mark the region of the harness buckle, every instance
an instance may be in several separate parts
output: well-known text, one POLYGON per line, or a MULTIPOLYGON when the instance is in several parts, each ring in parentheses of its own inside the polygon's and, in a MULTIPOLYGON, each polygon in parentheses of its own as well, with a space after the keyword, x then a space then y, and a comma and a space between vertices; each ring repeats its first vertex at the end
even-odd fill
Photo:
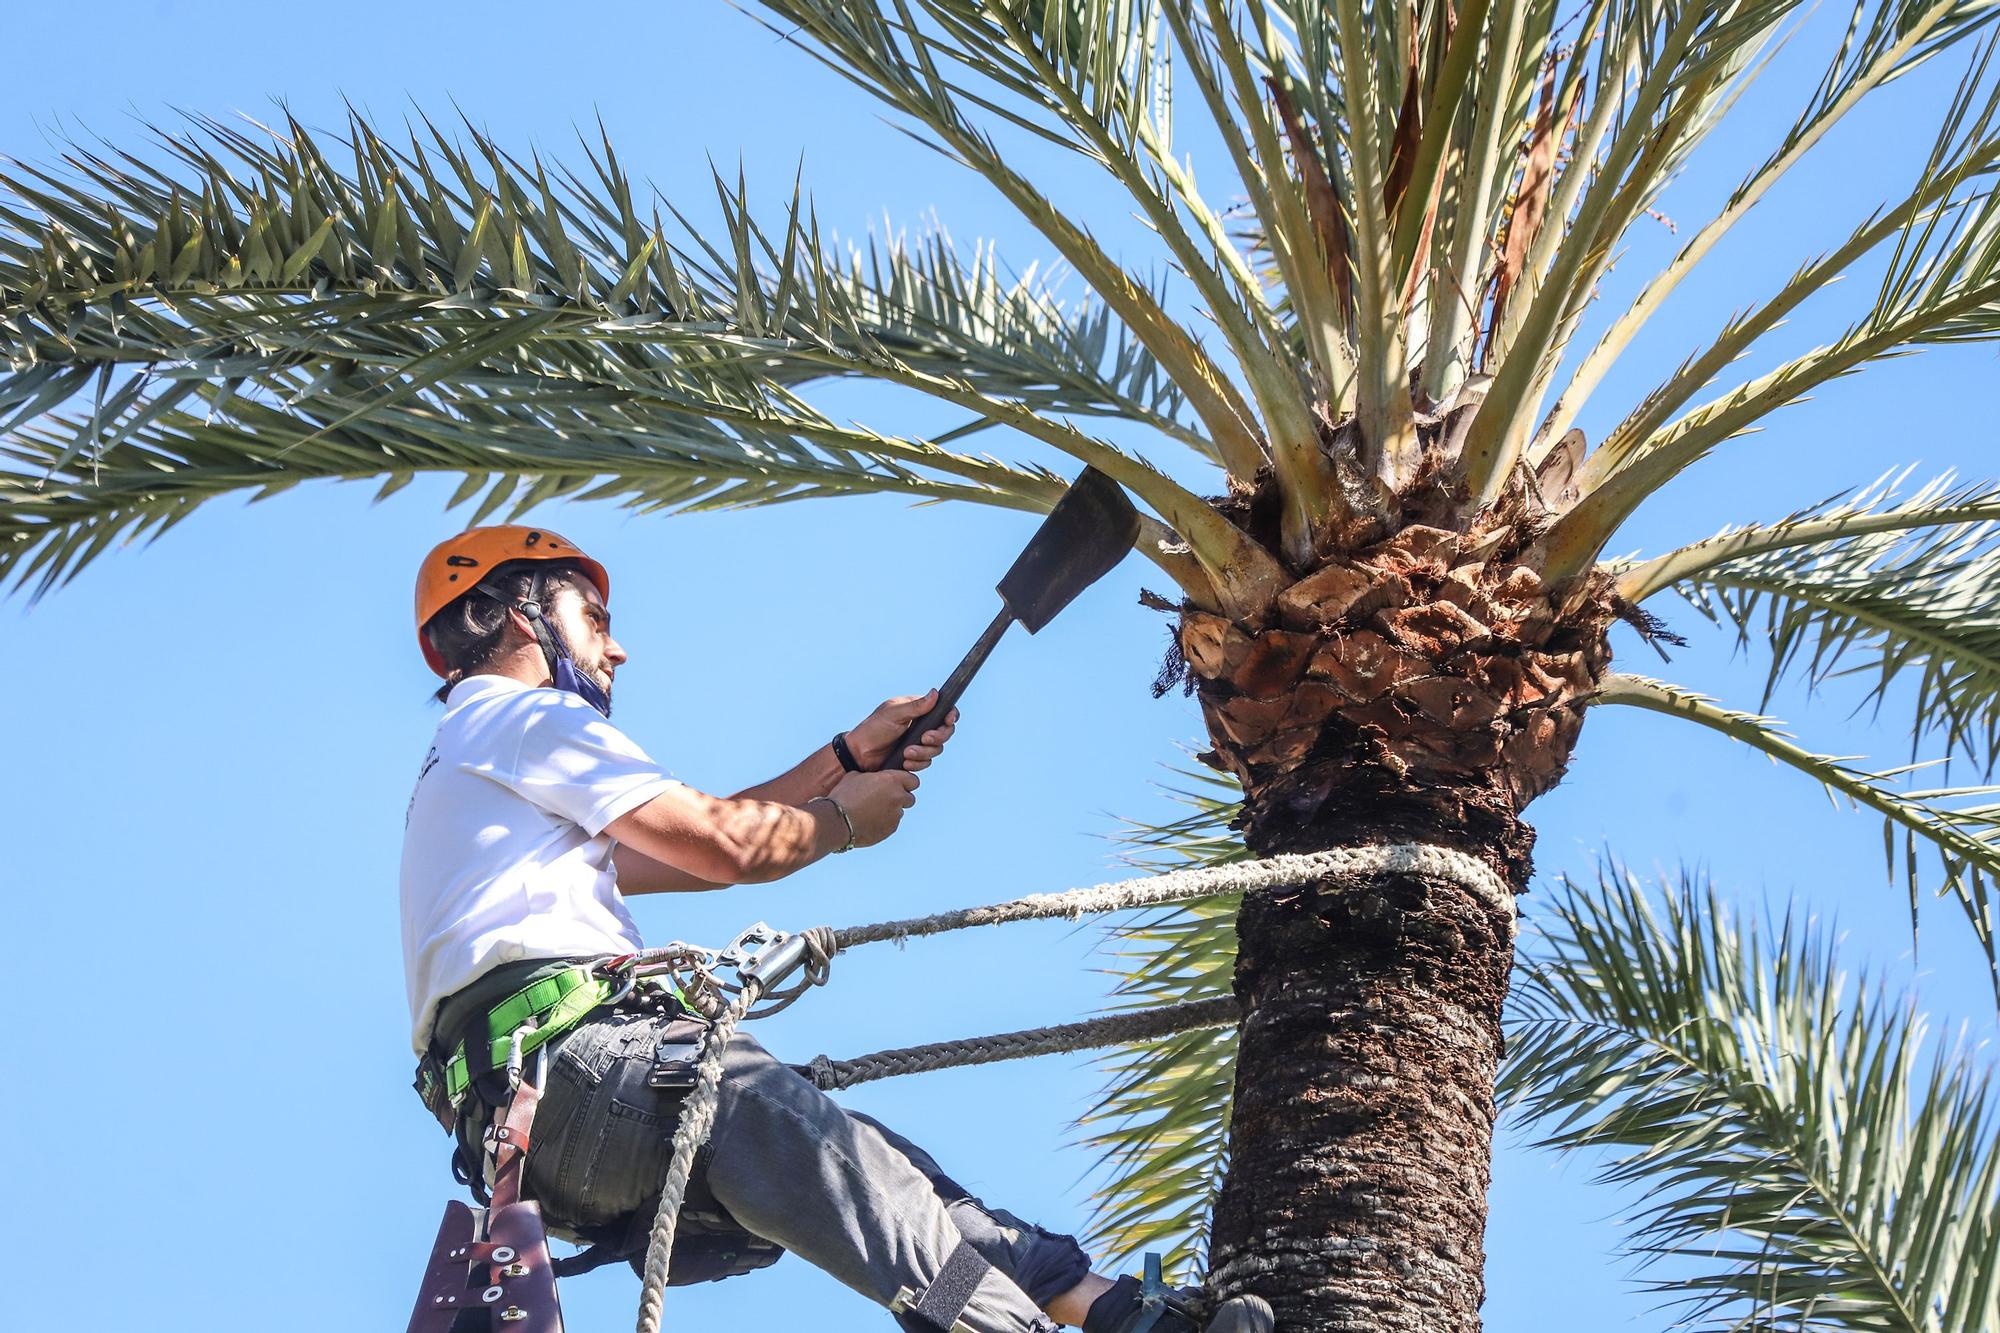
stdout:
POLYGON ((680 1040, 662 1040, 656 1045, 653 1064, 648 1076, 648 1086, 655 1089, 692 1089, 698 1081, 698 1067, 703 1049, 703 1034, 699 1034, 680 1040))

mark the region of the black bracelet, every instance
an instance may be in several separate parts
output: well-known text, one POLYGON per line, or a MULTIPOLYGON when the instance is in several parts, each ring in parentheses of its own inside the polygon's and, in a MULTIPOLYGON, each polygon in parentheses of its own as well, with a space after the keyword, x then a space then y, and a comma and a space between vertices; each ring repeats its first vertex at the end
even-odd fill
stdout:
POLYGON ((845 732, 835 733, 830 744, 844 771, 852 773, 864 771, 857 761, 848 745, 845 732))

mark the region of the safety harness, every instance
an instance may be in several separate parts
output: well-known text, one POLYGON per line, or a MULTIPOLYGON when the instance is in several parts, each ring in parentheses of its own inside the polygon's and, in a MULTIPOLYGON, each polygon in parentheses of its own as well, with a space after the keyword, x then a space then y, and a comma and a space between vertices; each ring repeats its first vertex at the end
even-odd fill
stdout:
MULTIPOLYGON (((460 1321, 471 1312, 472 1326, 495 1330, 504 1325, 521 1328, 521 1333, 561 1333, 563 1326, 546 1230, 537 1201, 521 1199, 522 1179, 541 1089, 539 1080, 524 1077, 522 1062, 527 1029, 516 1028, 506 1054, 510 1092, 484 1136, 490 1165, 485 1207, 477 1209, 455 1199, 447 1203, 408 1327, 409 1333, 449 1333, 469 1327, 460 1321)), ((418 1087, 430 1106, 450 1133, 456 1129, 467 1084, 462 1083, 456 1100, 444 1092, 444 1074, 429 1070, 419 1074, 418 1087)), ((567 1020, 572 1028, 588 1009, 567 1020)))
POLYGON ((523 1061, 549 1042, 567 1033, 599 1009, 613 1005, 633 989, 629 955, 595 964, 581 964, 536 981, 500 1001, 484 1016, 484 1041, 460 1035, 444 1059, 429 1051, 419 1061, 415 1089, 448 1134, 453 1130, 473 1081, 489 1071, 508 1070, 510 1084, 517 1083, 523 1061))
MULTIPOLYGON (((562 1333, 555 1279, 643 1254, 652 1217, 643 1213, 597 1233, 560 1233, 591 1248, 566 1260, 553 1260, 539 1203, 521 1198, 522 1180, 551 1043, 596 1016, 630 1002, 665 1016, 650 1084, 660 1088, 689 1088, 713 1017, 742 986, 718 979, 719 968, 759 978, 759 989, 803 965, 808 975, 791 990, 773 995, 760 1014, 780 1009, 825 975, 797 938, 758 923, 722 951, 684 945, 584 962, 538 978, 492 1004, 457 1036, 446 1032, 419 1061, 414 1087, 439 1124, 458 1144, 453 1170, 484 1207, 448 1202, 426 1270, 408 1333, 465 1333, 471 1328, 529 1333, 562 1333), (475 1146, 470 1133, 484 1111, 491 1117, 475 1146)), ((676 1285, 742 1274, 774 1263, 784 1251, 704 1208, 689 1213, 695 1224, 676 1246, 676 1285)))

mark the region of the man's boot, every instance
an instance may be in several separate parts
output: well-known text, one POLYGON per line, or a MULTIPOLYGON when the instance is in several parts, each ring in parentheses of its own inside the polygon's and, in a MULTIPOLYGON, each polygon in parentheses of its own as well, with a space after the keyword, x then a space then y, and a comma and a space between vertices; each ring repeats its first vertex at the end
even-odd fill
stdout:
POLYGON ((1169 1287, 1162 1281, 1159 1255, 1146 1255, 1144 1280, 1127 1275, 1118 1279, 1114 1286, 1091 1304, 1083 1325, 1084 1333, 1273 1333, 1276 1317, 1267 1302, 1254 1295, 1235 1296, 1221 1303, 1203 1324, 1198 1317, 1198 1292, 1169 1287))

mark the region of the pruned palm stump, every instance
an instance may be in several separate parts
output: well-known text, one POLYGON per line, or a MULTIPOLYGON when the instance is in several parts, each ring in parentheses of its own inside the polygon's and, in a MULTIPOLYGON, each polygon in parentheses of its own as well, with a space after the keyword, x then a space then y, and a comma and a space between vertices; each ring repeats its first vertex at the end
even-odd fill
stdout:
MULTIPOLYGON (((1994 10, 1958 0, 1863 3, 1795 122, 1757 125, 1726 113, 1803 0, 1599 0, 1579 6, 1338 0, 765 0, 773 28, 884 101, 905 126, 993 185, 1088 289, 1060 298, 1051 278, 932 236, 846 249, 802 202, 760 224, 740 182, 721 180, 708 236, 635 190, 606 142, 578 172, 504 150, 469 127, 390 143, 357 117, 344 137, 201 123, 125 155, 78 148, 63 165, 0 172, 0 420, 0 567, 47 590, 120 538, 165 529, 211 496, 323 479, 462 474, 471 520, 571 496, 661 510, 876 492, 1045 511, 1081 462, 1116 478, 1147 511, 1137 549, 1178 592, 1163 599, 1213 744, 1205 757, 1241 784, 1238 828, 1254 854, 1390 842, 1469 850, 1522 888, 1531 866, 1526 805, 1560 780, 1590 707, 1622 702, 1698 723, 1762 750, 1890 822, 1892 869, 1938 877, 1991 954, 1987 789, 1932 792, 1803 748, 1766 720, 1610 668, 1609 629, 1661 633, 1645 603, 1669 589, 1774 651, 1774 673, 1860 670, 1876 691, 1915 681, 1914 735, 1987 769, 2000 697, 1990 585, 1996 493, 1944 481, 1899 495, 1883 486, 1634 564, 1601 557, 1642 502, 1777 409, 1869 363, 1928 343, 1990 339, 2000 325, 2000 214, 1986 185, 2000 155, 1990 72, 1970 42, 1994 10), (1907 192, 1855 217, 1850 237, 1773 280, 1638 400, 1605 410, 1592 396, 1666 298, 1836 123, 1886 85, 1932 59, 1938 132, 1910 153, 1907 192), (1683 218, 1678 252, 1628 303, 1592 300, 1669 179, 1722 123, 1771 147, 1713 218, 1683 218), (1849 285, 1853 322, 1758 375, 1731 370, 1812 293, 1887 255, 1886 277, 1849 285), (934 437, 819 410, 816 384, 861 377, 953 407, 961 424, 934 437), (1148 231, 1113 245, 1122 216, 1072 213, 1039 185, 1039 154, 1074 150, 1124 188, 1148 231), (1216 147, 1200 178, 1173 147, 1175 117, 1203 119, 1216 147), (1183 450, 1171 476, 1109 436, 1183 450)), ((1234 1118, 1208 1252, 1214 1286, 1269 1296, 1290 1331, 1476 1328, 1500 1018, 1514 951, 1512 912, 1454 882, 1378 875, 1254 894, 1236 918, 1241 1050, 1170 1044, 1138 1051, 1106 1105, 1139 1117, 1104 1134, 1125 1174, 1110 1194, 1109 1234, 1133 1242, 1205 1208, 1224 1115, 1234 1118)), ((1861 1264, 1843 1292, 1906 1281, 1902 1262, 1861 1264)), ((1926 1229, 1941 1273, 1967 1248, 1926 1229)), ((1214 982, 1139 976, 1156 994, 1214 982)), ((1761 1300, 1754 1257, 1734 1299, 1761 1300)))

